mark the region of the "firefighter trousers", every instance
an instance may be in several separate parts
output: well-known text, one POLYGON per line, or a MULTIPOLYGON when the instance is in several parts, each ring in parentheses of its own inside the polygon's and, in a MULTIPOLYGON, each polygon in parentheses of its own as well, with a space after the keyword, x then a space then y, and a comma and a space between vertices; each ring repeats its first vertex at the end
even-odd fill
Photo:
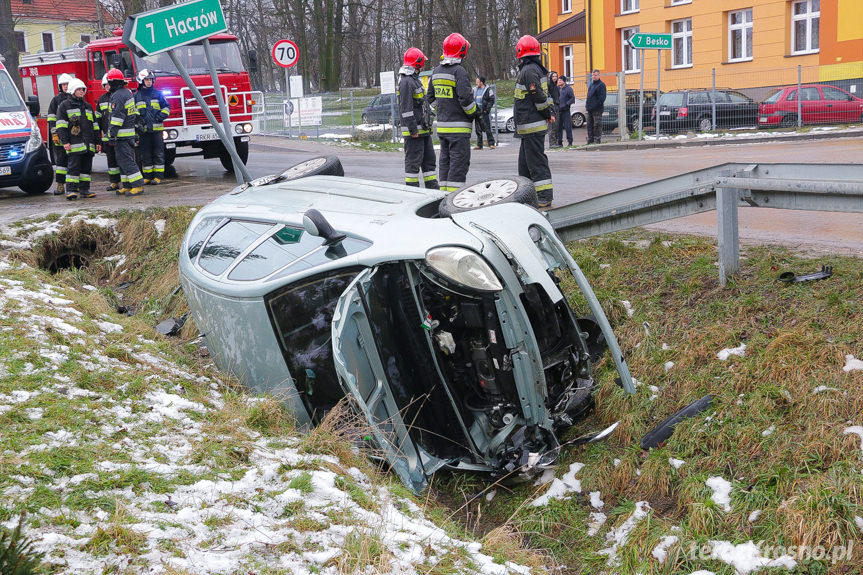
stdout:
POLYGON ((520 145, 518 163, 518 175, 530 178, 534 183, 539 203, 547 205, 553 200, 552 178, 547 157, 544 151, 545 133, 522 136, 520 145))
POLYGON ((145 132, 140 135, 139 150, 141 155, 142 169, 144 179, 149 181, 155 178, 164 179, 164 174, 165 152, 162 132, 155 131, 153 132, 145 132))
POLYGON ((469 133, 464 136, 456 137, 439 135, 440 145, 440 154, 438 175, 440 189, 447 192, 453 192, 465 184, 470 164, 471 149, 470 144, 470 137, 469 133))
POLYGON ((66 182, 66 177, 68 170, 68 154, 61 144, 60 146, 55 145, 53 148, 55 165, 55 179, 56 183, 61 184, 66 182))
POLYGON ((405 168, 405 181, 406 185, 419 187, 421 178, 425 188, 439 189, 436 172, 436 157, 430 135, 415 137, 404 136, 405 168))
POLYGON ((134 138, 117 138, 115 149, 116 158, 120 172, 120 177, 122 184, 122 188, 127 189, 141 186, 143 182, 143 177, 137 166, 135 155, 134 138))
POLYGON ((120 170, 117 162, 116 153, 116 147, 109 145, 105 142, 102 148, 106 155, 109 181, 112 184, 119 184, 121 180, 120 170))
POLYGON ((86 192, 90 190, 93 153, 84 153, 68 154, 68 171, 66 175, 66 193, 73 192, 86 192))

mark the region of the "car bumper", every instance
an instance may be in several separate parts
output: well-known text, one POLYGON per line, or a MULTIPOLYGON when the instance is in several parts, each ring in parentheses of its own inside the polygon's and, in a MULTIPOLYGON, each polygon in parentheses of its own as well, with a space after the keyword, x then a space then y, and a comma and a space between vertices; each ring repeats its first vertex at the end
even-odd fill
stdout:
POLYGON ((0 175, 0 187, 13 187, 28 183, 43 182, 49 182, 53 176, 53 170, 50 163, 47 152, 44 146, 40 146, 37 150, 25 155, 24 158, 16 162, 4 162, 0 163, 0 171, 7 171, 10 173, 0 175))

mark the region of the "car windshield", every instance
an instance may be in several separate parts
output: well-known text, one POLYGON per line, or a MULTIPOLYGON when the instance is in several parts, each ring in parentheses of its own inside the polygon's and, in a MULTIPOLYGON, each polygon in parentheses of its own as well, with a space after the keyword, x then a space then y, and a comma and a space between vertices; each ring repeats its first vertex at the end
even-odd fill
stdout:
POLYGON ((763 100, 763 103, 773 103, 778 102, 782 94, 782 89, 776 89, 769 95, 763 100))
POLYGON ((676 106, 678 107, 683 105, 684 93, 680 92, 675 93, 668 93, 660 95, 659 104, 661 106, 676 106))
MULTIPOLYGON (((220 73, 236 73, 243 72, 244 68, 237 42, 229 39, 229 41, 211 41, 211 50, 216 71, 220 73)), ((173 49, 177 58, 190 74, 206 74, 210 72, 202 44, 192 44, 173 49)), ((144 57, 135 57, 137 70, 146 68, 159 75, 180 75, 169 56, 166 52, 144 57)))
POLYGON ((0 71, 0 111, 6 112, 19 111, 23 111, 25 108, 20 96, 10 76, 4 71, 0 71))

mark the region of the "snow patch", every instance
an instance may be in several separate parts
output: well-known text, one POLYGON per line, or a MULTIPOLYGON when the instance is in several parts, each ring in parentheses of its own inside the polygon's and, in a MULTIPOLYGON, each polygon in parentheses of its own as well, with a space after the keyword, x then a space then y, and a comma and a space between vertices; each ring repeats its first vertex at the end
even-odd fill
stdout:
POLYGON ((745 575, 753 571, 771 567, 784 567, 789 570, 795 568, 797 563, 790 555, 784 555, 773 560, 762 556, 761 549, 752 541, 736 545, 727 541, 719 541, 711 540, 710 543, 712 547, 711 558, 719 560, 734 567, 739 575, 745 575))
POLYGON ((658 560, 660 564, 664 564, 667 558, 667 549, 679 541, 679 537, 672 535, 664 537, 656 547, 652 551, 652 556, 658 560))
POLYGON ((632 306, 630 301, 626 300, 621 300, 621 303, 624 307, 626 311, 628 317, 632 317, 634 314, 634 310, 632 306))
POLYGON ((749 516, 748 517, 748 521, 749 523, 753 523, 758 520, 762 513, 762 510, 756 510, 752 512, 751 512, 749 516))
POLYGON ((856 359, 853 355, 849 354, 845 356, 846 362, 845 366, 843 367, 843 371, 847 373, 854 370, 863 370, 863 360, 856 359))
POLYGON ((636 503, 636 507, 632 514, 618 528, 612 528, 606 535, 606 542, 611 544, 611 546, 596 553, 603 555, 608 555, 607 565, 611 566, 619 564, 617 556, 618 549, 626 544, 630 533, 640 521, 646 518, 651 508, 647 501, 640 501, 636 503))
POLYGON ((720 476, 712 476, 707 479, 706 484, 713 492, 711 499, 725 511, 730 513, 731 509, 730 503, 731 501, 730 496, 732 489, 732 484, 720 476))
POLYGON ((153 222, 158 237, 162 236, 165 230, 166 224, 166 220, 160 219, 153 222))
POLYGON ((861 439, 861 452, 863 452, 863 426, 851 426, 844 429, 843 432, 844 435, 857 434, 861 439))
POLYGON ((602 493, 599 491, 594 491, 589 493, 590 502, 591 506, 597 509, 600 509, 604 507, 604 503, 600 497, 602 493))
POLYGON ((741 343, 738 347, 732 348, 726 348, 718 352, 717 354, 718 360, 725 361, 732 355, 743 357, 745 356, 745 351, 747 347, 746 343, 741 343))
POLYGON ((822 385, 813 389, 812 394, 816 394, 829 391, 839 391, 838 389, 822 385))
POLYGON ((665 373, 666 372, 667 372, 674 367, 675 363, 671 361, 669 361, 664 364, 665 373))
POLYGON ((572 463, 567 473, 560 479, 554 478, 547 492, 530 503, 532 506, 537 507, 543 506, 549 503, 553 499, 567 500, 570 498, 567 494, 574 492, 581 493, 581 485, 579 480, 575 479, 575 475, 585 466, 581 463, 572 463))
POLYGON ((679 470, 681 466, 685 464, 685 461, 680 459, 670 458, 668 460, 670 465, 675 468, 679 470))
POLYGON ((771 425, 766 429, 761 432, 761 435, 765 437, 772 435, 775 431, 776 428, 775 425, 771 425))

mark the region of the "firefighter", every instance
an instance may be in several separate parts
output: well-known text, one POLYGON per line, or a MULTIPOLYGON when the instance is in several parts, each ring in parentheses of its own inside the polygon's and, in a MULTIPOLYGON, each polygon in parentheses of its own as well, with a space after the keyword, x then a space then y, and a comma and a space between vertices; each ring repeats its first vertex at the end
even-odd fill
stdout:
POLYGON ((529 177, 534 183, 540 208, 550 207, 553 199, 552 179, 547 156, 544 151, 545 136, 549 122, 554 122, 553 103, 547 92, 548 71, 542 66, 540 57, 541 51, 539 42, 533 36, 525 35, 517 41, 516 48, 518 72, 515 88, 514 119, 516 126, 516 138, 521 139, 518 163, 518 172, 520 176, 529 177))
POLYGON ((439 188, 435 171, 436 159, 431 139, 432 119, 425 98, 425 92, 419 74, 425 64, 426 58, 422 51, 415 47, 411 47, 404 53, 403 64, 399 71, 400 78, 397 92, 405 154, 405 184, 418 187, 421 174, 426 188, 439 188))
POLYGON ((470 44, 460 33, 452 33, 443 41, 443 57, 440 65, 435 68, 430 81, 428 99, 437 109, 437 130, 440 143, 439 178, 440 189, 449 192, 454 191, 465 184, 470 162, 470 140, 474 118, 481 113, 474 100, 474 96, 469 77, 461 63, 466 56, 470 44))
POLYGON ((101 139, 97 114, 85 100, 86 86, 80 79, 74 78, 69 81, 67 91, 69 95, 58 107, 56 115, 56 133, 67 155, 68 165, 65 186, 65 196, 67 200, 73 200, 79 197, 90 198, 96 195, 90 188, 91 181, 92 159, 95 153, 101 150, 101 139))
POLYGON ((139 149, 141 156, 144 184, 158 185, 164 177, 165 168, 164 164, 165 152, 163 137, 163 122, 169 115, 169 106, 163 94, 154 87, 155 77, 154 73, 146 69, 141 69, 137 77, 139 85, 135 95, 135 101, 138 112, 138 130, 140 134, 139 149))
POLYGON ((102 136, 102 151, 106 154, 108 168, 109 184, 105 191, 117 191, 120 187, 120 171, 116 159, 116 150, 115 146, 108 145, 111 111, 111 106, 110 101, 113 93, 108 80, 108 73, 103 75, 101 85, 107 91, 101 95, 97 103, 97 107, 96 111, 99 118, 100 129, 102 136))
POLYGON ((120 170, 121 187, 115 191, 119 195, 139 195, 143 190, 143 177, 138 168, 135 157, 137 110, 133 94, 126 86, 126 81, 122 72, 117 69, 113 69, 108 72, 107 77, 112 93, 110 101, 111 105, 108 146, 115 146, 116 159, 120 170))
POLYGON ((47 115, 47 123, 51 140, 51 145, 55 167, 55 178, 56 186, 54 191, 54 195, 64 195, 67 170, 67 155, 56 133, 56 122, 57 118, 56 113, 61 103, 69 97, 67 90, 68 84, 73 78, 70 74, 64 73, 57 78, 58 88, 58 93, 54 96, 50 102, 47 115))

